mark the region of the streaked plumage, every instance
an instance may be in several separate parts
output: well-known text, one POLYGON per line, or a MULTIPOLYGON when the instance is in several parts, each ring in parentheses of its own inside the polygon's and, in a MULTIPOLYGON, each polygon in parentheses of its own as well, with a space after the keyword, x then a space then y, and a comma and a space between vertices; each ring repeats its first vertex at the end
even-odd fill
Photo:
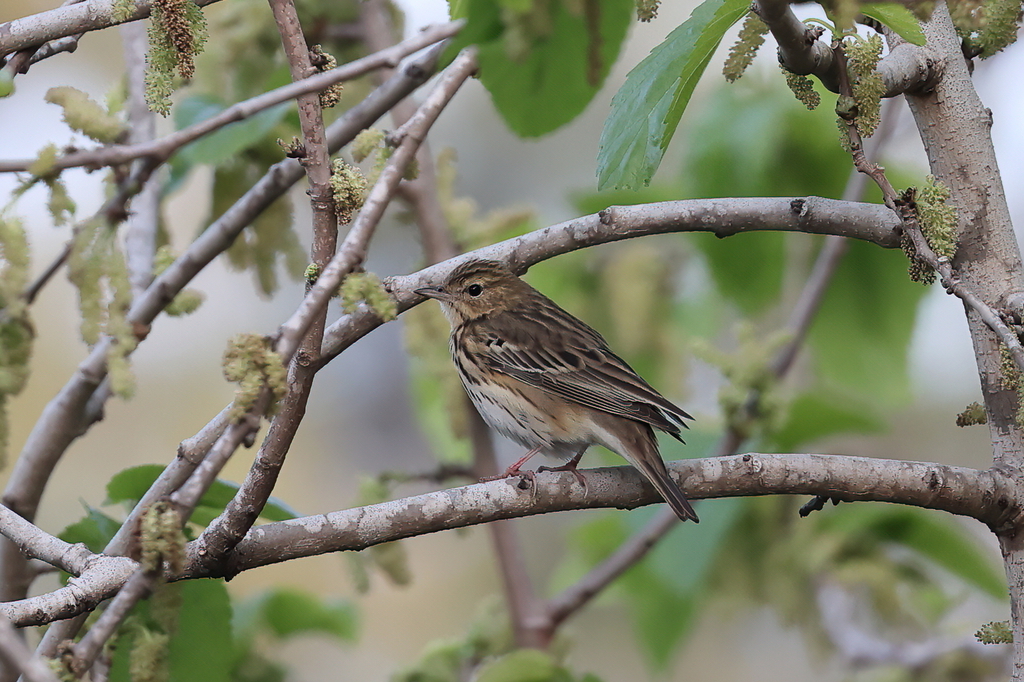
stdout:
POLYGON ((451 352, 468 394, 487 423, 498 432, 530 449, 530 453, 508 470, 513 475, 524 461, 538 451, 569 460, 565 468, 573 471, 583 453, 591 444, 601 444, 621 455, 648 478, 681 519, 699 520, 677 484, 670 478, 659 452, 653 429, 663 430, 678 439, 690 416, 650 387, 626 362, 613 353, 599 333, 558 306, 498 262, 475 259, 457 267, 440 286, 418 289, 417 293, 439 300, 452 327, 451 352))

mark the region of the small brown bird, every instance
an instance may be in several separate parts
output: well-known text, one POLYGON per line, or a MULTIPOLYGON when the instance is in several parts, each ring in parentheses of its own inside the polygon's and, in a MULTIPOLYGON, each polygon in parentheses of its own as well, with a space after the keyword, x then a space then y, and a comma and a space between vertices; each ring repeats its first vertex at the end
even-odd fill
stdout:
POLYGON ((680 519, 700 520, 676 483, 671 479, 661 457, 653 429, 660 429, 681 441, 680 430, 691 416, 654 390, 623 360, 612 352, 601 335, 522 280, 501 263, 474 259, 455 268, 442 285, 416 289, 416 293, 438 300, 451 325, 450 348, 465 389, 485 421, 495 430, 531 450, 507 470, 506 476, 515 475, 527 460, 540 451, 569 461, 562 467, 537 469, 572 471, 583 484, 584 478, 575 468, 589 445, 600 444, 622 456, 652 483, 680 519))

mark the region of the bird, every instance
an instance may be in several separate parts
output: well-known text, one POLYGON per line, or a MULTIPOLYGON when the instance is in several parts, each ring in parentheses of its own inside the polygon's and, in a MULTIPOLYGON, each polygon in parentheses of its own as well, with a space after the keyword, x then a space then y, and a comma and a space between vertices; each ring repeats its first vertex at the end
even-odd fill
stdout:
POLYGON ((415 293, 438 301, 451 326, 450 349, 464 388, 483 419, 493 429, 530 450, 501 476, 532 475, 519 469, 538 452, 568 461, 560 467, 538 467, 538 471, 571 471, 585 488, 585 479, 576 467, 588 447, 597 443, 619 454, 648 479, 680 519, 698 522, 698 516, 677 483, 669 475, 659 450, 654 428, 681 440, 681 430, 692 417, 655 390, 612 350, 600 334, 513 273, 505 264, 494 260, 473 259, 456 266, 440 284, 414 289, 415 293))

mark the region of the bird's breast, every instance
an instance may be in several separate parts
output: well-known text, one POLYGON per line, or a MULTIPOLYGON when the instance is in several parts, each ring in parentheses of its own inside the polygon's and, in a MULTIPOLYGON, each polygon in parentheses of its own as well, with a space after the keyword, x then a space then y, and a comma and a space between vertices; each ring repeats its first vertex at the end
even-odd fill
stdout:
POLYGON ((590 430, 583 422, 587 416, 578 407, 490 368, 456 332, 451 339, 452 355, 467 393, 481 415, 492 429, 528 448, 540 447, 549 454, 560 457, 570 457, 583 445, 593 442, 590 430))

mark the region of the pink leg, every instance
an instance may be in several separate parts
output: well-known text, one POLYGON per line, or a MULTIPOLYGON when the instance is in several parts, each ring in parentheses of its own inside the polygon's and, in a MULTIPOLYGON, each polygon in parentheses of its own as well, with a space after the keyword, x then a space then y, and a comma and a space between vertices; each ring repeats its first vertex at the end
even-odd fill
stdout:
POLYGON ((566 471, 572 473, 583 488, 586 489, 587 485, 584 475, 577 469, 578 464, 587 448, 584 447, 571 459, 565 464, 555 467, 541 466, 537 468, 537 472, 547 472, 545 471, 556 472, 566 471))
POLYGON ((480 479, 483 482, 498 480, 515 476, 525 477, 532 480, 534 475, 531 471, 520 471, 521 467, 534 456, 541 451, 542 446, 538 446, 527 452, 524 456, 507 468, 505 472, 501 474, 480 479))

